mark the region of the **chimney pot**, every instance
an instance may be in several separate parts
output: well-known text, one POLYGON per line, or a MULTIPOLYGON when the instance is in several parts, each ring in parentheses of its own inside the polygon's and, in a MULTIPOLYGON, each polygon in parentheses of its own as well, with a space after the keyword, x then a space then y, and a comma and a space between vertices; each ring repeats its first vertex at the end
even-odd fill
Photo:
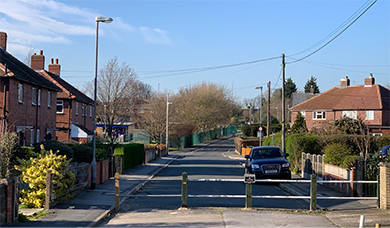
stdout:
POLYGON ((54 64, 54 59, 52 57, 51 60, 50 64, 54 64))

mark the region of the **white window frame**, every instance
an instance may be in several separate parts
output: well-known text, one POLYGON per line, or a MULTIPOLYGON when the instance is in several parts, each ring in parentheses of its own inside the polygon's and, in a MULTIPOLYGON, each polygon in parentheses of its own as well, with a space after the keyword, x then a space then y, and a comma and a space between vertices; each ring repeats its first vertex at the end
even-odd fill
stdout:
POLYGON ((32 105, 36 105, 36 88, 34 87, 32 87, 32 105))
POLYGON ((64 104, 63 100, 57 100, 57 106, 56 104, 57 109, 56 113, 58 113, 62 114, 64 109, 64 104), (61 107, 61 112, 58 111, 58 108, 59 104, 62 108, 61 107))
POLYGON ((37 98, 37 103, 39 107, 41 104, 41 89, 38 89, 37 98))
POLYGON ((366 118, 364 119, 369 120, 374 120, 374 111, 372 110, 367 110, 366 113, 366 118))
POLYGON ((301 115, 305 118, 306 116, 306 112, 305 111, 301 111, 301 115))
POLYGON ((19 103, 23 103, 23 84, 19 83, 18 86, 18 101, 19 103))
POLYGON ((76 102, 76 109, 75 114, 78 115, 78 110, 79 104, 80 103, 76 102))
POLYGON ((48 107, 51 107, 51 93, 52 92, 48 91, 48 107))
POLYGON ((40 142, 39 137, 40 131, 41 130, 37 129, 36 136, 36 143, 40 142))
POLYGON ((90 116, 92 119, 93 108, 92 104, 90 107, 90 116))
POLYGON ((348 117, 352 119, 357 119, 357 111, 343 111, 342 115, 346 117, 348 117))
POLYGON ((324 111, 313 111, 313 120, 326 120, 326 112, 324 111))

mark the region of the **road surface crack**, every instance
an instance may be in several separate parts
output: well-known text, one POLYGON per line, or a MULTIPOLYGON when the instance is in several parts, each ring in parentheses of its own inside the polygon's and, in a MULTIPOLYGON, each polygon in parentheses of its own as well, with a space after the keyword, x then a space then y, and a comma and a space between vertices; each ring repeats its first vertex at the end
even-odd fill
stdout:
POLYGON ((220 209, 219 211, 222 219, 223 227, 226 227, 226 224, 224 220, 223 211, 220 209))

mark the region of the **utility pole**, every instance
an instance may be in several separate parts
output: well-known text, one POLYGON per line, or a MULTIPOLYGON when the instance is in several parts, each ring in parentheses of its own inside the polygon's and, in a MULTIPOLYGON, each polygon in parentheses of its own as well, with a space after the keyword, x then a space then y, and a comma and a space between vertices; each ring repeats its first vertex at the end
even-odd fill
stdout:
POLYGON ((267 137, 269 137, 269 133, 270 121, 270 102, 271 86, 271 82, 269 81, 267 85, 268 89, 268 98, 267 113, 267 137))
POLYGON ((285 56, 286 55, 282 54, 282 150, 285 154, 286 151, 285 150, 285 56))

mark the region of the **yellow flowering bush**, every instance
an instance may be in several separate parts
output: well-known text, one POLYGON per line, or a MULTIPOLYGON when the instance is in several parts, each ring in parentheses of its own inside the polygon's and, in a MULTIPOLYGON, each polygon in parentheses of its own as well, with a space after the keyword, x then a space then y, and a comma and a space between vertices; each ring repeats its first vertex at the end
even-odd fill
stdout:
POLYGON ((67 191, 73 187, 75 176, 69 168, 70 160, 66 160, 66 155, 57 155, 52 152, 42 151, 40 155, 36 158, 31 158, 28 160, 19 160, 20 165, 15 168, 22 172, 21 177, 21 181, 29 184, 28 188, 21 190, 21 194, 20 201, 29 207, 42 208, 45 202, 46 180, 46 174, 48 169, 52 170, 53 177, 52 181, 53 187, 53 194, 58 198, 63 198, 67 199, 73 196, 67 191))

